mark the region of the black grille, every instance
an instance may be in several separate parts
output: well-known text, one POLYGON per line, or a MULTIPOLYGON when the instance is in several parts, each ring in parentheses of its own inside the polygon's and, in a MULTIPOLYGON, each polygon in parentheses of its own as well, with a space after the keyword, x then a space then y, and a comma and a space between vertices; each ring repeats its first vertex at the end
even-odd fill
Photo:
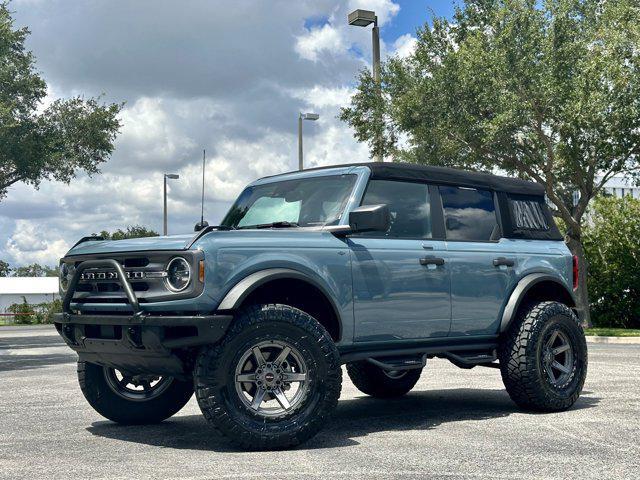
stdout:
MULTIPOLYGON (((77 267, 84 261, 105 259, 114 260, 122 265, 127 279, 139 303, 143 303, 193 297, 199 295, 203 289, 203 284, 197 281, 196 275, 198 262, 205 255, 198 251, 159 251, 112 254, 106 253, 102 254, 75 256, 70 256, 64 259, 68 264, 77 267), (193 279, 190 286, 180 293, 172 292, 167 286, 165 274, 167 265, 176 255, 187 259, 191 266, 193 279)), ((99 303, 129 303, 115 269, 108 266, 85 269, 76 287, 72 302, 84 304, 99 303)))

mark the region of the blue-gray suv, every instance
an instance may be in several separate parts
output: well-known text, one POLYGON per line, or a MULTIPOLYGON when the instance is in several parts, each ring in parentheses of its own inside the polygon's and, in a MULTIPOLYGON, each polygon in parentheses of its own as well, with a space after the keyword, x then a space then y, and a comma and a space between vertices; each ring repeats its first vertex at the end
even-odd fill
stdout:
POLYGON ((569 408, 581 393, 587 370, 587 349, 574 294, 578 279, 578 265, 563 241, 539 185, 521 180, 443 168, 393 163, 372 163, 320 168, 259 179, 244 189, 219 226, 207 227, 191 235, 108 241, 95 237, 82 238, 60 261, 60 279, 64 311, 55 320, 57 331, 79 356, 78 377, 84 396, 98 413, 118 423, 143 424, 162 421, 179 411, 194 393, 203 414, 218 430, 245 449, 275 449, 293 446, 310 438, 325 425, 340 396, 343 364, 354 385, 367 395, 383 398, 402 396, 414 388, 429 357, 445 358, 461 368, 480 366, 499 368, 510 397, 525 410, 557 411, 569 408))

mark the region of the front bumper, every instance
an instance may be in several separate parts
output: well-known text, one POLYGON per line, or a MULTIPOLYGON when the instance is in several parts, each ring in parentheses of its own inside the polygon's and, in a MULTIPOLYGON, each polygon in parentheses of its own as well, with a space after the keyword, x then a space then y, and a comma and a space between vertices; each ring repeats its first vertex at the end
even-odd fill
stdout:
POLYGON ((68 346, 77 352, 81 360, 134 373, 150 373, 183 377, 188 374, 194 353, 188 348, 217 343, 222 338, 233 318, 231 315, 221 314, 177 315, 172 314, 154 315, 142 309, 121 265, 113 259, 86 260, 77 266, 63 301, 63 313, 55 315, 54 322, 56 328, 68 346), (120 314, 80 313, 72 310, 71 303, 82 272, 86 270, 105 267, 112 268, 118 274, 117 279, 126 295, 131 314, 120 314))
POLYGON ((189 366, 186 358, 177 354, 175 350, 216 343, 222 338, 233 318, 231 315, 158 316, 142 315, 83 315, 64 313, 55 315, 54 322, 57 330, 68 346, 78 353, 80 360, 133 372, 163 374, 177 376, 183 376, 188 373, 189 366))

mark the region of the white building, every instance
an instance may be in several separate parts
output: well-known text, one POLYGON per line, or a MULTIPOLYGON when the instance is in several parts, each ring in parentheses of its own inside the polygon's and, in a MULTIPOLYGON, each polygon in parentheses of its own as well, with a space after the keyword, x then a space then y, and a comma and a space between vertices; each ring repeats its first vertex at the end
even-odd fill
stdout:
MULTIPOLYGON (((622 175, 615 175, 606 182, 601 192, 606 195, 610 195, 619 198, 626 196, 631 196, 636 199, 640 199, 640 186, 636 186, 633 180, 626 178, 622 175)), ((580 192, 576 190, 573 193, 573 198, 574 206, 577 205, 580 198, 580 192)), ((598 184, 602 178, 601 176, 596 178, 596 184, 598 184)))
POLYGON ((625 178, 622 176, 614 176, 607 181, 603 189, 605 193, 616 197, 621 198, 626 195, 631 195, 633 198, 640 199, 640 187, 635 185, 633 181, 625 178))
POLYGON ((0 277, 0 313, 7 313, 7 310, 10 305, 23 302, 23 296, 31 304, 50 302, 59 297, 58 277, 0 277))

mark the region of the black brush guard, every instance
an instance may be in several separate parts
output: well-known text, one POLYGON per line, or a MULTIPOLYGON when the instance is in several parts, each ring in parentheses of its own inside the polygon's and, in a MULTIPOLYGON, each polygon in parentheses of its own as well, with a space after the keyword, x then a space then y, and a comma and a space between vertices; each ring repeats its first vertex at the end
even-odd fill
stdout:
POLYGON ((86 260, 78 265, 70 282, 63 300, 62 313, 55 315, 54 321, 56 328, 69 347, 77 352, 81 360, 134 373, 151 373, 178 376, 185 376, 189 369, 184 355, 177 355, 176 350, 219 342, 234 317, 230 315, 211 314, 201 315, 154 315, 142 309, 121 264, 113 259, 100 259, 98 260, 86 260), (108 314, 91 314, 73 313, 71 306, 76 289, 85 270, 96 268, 113 268, 117 273, 117 280, 126 296, 131 313, 118 315, 108 314))

